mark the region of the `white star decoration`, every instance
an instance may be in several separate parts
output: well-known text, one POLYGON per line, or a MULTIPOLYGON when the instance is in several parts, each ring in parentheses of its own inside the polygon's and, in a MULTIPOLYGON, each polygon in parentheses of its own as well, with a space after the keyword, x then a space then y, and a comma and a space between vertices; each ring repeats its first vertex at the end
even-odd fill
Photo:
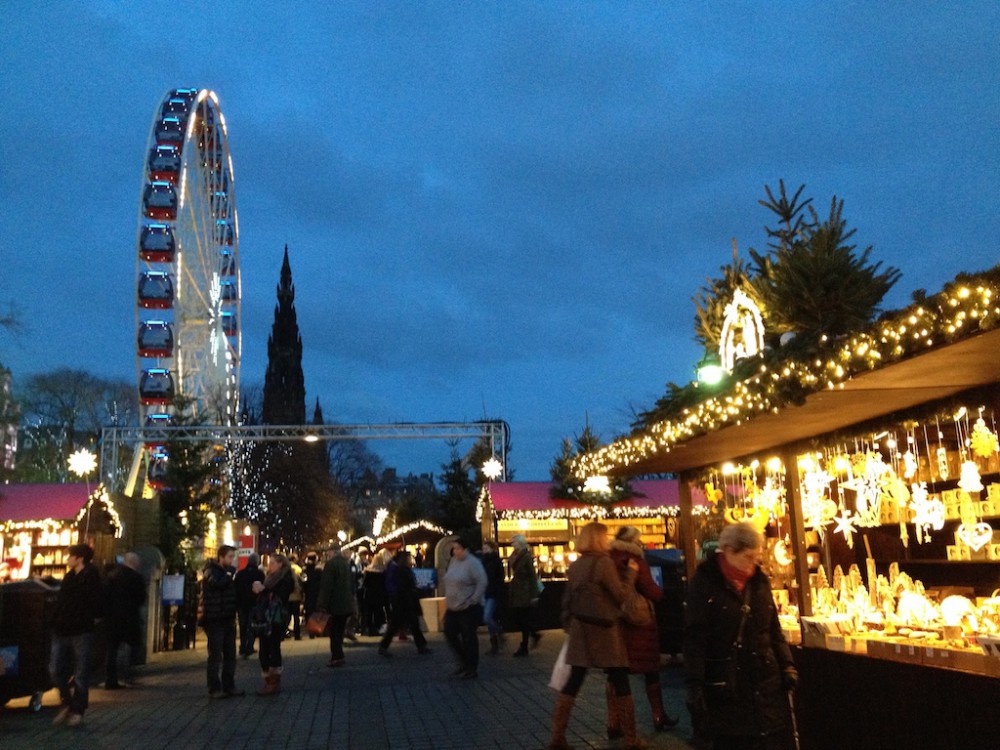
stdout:
POLYGON ((855 526, 855 519, 850 518, 852 512, 848 509, 843 509, 841 514, 833 519, 836 523, 834 532, 843 534, 848 544, 849 548, 853 549, 853 534, 858 532, 855 526))

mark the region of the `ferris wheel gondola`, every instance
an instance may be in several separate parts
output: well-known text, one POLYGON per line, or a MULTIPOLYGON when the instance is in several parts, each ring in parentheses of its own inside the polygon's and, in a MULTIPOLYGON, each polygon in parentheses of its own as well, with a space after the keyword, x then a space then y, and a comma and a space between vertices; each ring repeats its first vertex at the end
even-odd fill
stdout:
MULTIPOLYGON (((215 93, 204 89, 173 89, 157 105, 147 143, 139 205, 136 257, 136 354, 141 423, 157 426, 168 422, 181 403, 197 420, 222 425, 232 425, 236 421, 241 357, 239 239, 233 172, 226 125, 215 93)), ((156 461, 146 461, 149 467, 164 461, 163 451, 155 449, 156 461)))

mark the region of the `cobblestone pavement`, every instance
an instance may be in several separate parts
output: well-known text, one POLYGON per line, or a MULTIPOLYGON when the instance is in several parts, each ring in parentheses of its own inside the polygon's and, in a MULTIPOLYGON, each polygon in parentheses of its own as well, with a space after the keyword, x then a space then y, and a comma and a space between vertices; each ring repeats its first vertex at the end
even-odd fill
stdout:
MULTIPOLYGON (((45 693, 41 712, 30 711, 27 698, 12 699, 0 713, 0 746, 5 750, 39 750, 51 748, 171 750, 255 748, 308 750, 322 748, 357 750, 442 750, 478 748, 517 750, 547 746, 554 693, 546 684, 563 638, 561 631, 548 631, 528 658, 512 658, 513 643, 498 657, 482 656, 478 680, 460 680, 451 676, 455 664, 440 633, 428 634, 432 655, 418 656, 412 642, 393 642, 390 660, 377 655, 375 638, 363 638, 347 647, 347 665, 327 669, 328 641, 323 639, 284 642, 285 663, 281 695, 264 699, 253 694, 261 680, 255 659, 238 661, 237 686, 247 690, 247 697, 209 701, 205 687, 203 638, 196 649, 156 654, 136 674, 138 685, 122 691, 91 690, 91 704, 82 725, 73 729, 51 725, 59 704, 56 691, 45 693)), ((681 718, 681 724, 669 733, 654 733, 641 679, 632 677, 640 732, 654 748, 689 748, 691 732, 683 702, 680 668, 666 666, 663 673, 666 711, 681 718)), ((605 699, 601 673, 591 672, 579 696, 567 738, 577 749, 617 747, 604 736, 605 699)))

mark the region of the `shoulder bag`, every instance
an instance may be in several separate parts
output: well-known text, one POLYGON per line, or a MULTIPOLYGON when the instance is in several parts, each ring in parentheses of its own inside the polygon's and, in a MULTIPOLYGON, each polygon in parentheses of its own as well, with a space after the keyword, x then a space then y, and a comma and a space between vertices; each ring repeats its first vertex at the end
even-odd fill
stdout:
POLYGON ((600 627, 611 628, 616 621, 608 616, 607 608, 601 606, 600 597, 593 592, 593 564, 588 579, 570 592, 570 614, 577 619, 584 623, 600 627))
POLYGON ((749 600, 750 590, 749 581, 744 590, 744 599, 741 608, 741 617, 736 636, 733 643, 730 655, 724 658, 712 659, 706 658, 705 667, 705 681, 706 695, 710 700, 721 703, 734 702, 737 698, 736 680, 737 676, 739 651, 741 647, 746 623, 750 610, 749 600))

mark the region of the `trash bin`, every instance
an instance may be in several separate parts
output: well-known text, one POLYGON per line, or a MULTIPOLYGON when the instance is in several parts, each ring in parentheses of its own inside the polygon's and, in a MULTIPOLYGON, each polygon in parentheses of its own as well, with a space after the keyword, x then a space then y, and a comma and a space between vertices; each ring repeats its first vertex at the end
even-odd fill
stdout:
POLYGON ((29 708, 37 712, 41 707, 43 693, 52 687, 49 669, 51 642, 51 626, 58 589, 36 580, 32 579, 0 585, 0 702, 1 706, 14 698, 30 696, 29 708))

